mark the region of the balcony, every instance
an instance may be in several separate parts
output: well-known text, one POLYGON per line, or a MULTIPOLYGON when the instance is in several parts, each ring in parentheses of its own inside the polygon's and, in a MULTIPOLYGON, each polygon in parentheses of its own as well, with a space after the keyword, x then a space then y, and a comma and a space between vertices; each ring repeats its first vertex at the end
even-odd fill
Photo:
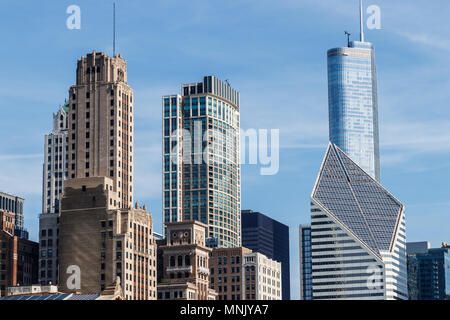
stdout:
POLYGON ((167 267, 166 271, 167 273, 176 272, 187 272, 191 273, 192 271, 192 266, 177 266, 175 267, 167 267))
POLYGON ((209 275, 210 274, 210 270, 208 268, 202 267, 198 267, 198 273, 206 275, 209 275))

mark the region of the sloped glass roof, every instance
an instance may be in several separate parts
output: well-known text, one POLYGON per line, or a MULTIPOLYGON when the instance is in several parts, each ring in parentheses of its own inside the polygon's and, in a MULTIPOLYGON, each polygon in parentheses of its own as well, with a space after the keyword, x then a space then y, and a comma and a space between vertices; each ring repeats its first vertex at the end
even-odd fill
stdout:
POLYGON ((380 254, 380 250, 389 251, 397 226, 397 222, 403 205, 397 200, 368 174, 351 160, 344 152, 334 145, 329 144, 322 169, 319 175, 319 180, 313 193, 313 198, 325 207, 331 214, 348 228, 363 242, 375 252, 380 254))

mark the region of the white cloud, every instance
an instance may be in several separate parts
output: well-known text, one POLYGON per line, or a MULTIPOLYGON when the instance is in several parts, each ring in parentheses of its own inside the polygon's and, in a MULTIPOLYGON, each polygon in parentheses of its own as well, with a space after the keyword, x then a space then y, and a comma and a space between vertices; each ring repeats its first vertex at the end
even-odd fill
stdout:
POLYGON ((438 36, 433 34, 429 34, 422 32, 418 33, 414 33, 401 31, 396 31, 396 34, 407 39, 408 40, 414 43, 447 51, 450 51, 450 40, 438 36))

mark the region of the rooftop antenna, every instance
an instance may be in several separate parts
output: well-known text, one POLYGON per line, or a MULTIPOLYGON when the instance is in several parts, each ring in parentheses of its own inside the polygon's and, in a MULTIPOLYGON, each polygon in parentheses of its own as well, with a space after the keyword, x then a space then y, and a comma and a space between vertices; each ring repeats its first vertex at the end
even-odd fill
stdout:
POLYGON ((347 35, 347 46, 350 47, 350 38, 351 34, 349 32, 345 31, 345 35, 347 35))
POLYGON ((116 57, 115 49, 116 43, 115 45, 116 40, 115 39, 116 37, 115 32, 116 34, 115 29, 116 20, 115 13, 115 1, 113 4, 113 57, 116 57))
POLYGON ((363 42, 364 42, 364 35, 363 18, 363 7, 362 0, 360 0, 360 41, 363 42))

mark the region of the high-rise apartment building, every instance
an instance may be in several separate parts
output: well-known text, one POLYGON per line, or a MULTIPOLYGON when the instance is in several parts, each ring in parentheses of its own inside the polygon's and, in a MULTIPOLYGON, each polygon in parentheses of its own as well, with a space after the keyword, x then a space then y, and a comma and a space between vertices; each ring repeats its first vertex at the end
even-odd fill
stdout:
POLYGON ((212 250, 205 245, 206 225, 197 221, 184 221, 182 222, 167 223, 167 237, 163 240, 158 240, 158 300, 216 300, 217 294, 214 290, 210 288, 210 254, 212 250))
POLYGON ((299 251, 300 281, 300 300, 312 300, 312 267, 311 244, 311 226, 299 226, 299 251))
POLYGON ((24 199, 17 196, 8 194, 6 193, 0 192, 0 211, 6 212, 10 213, 14 215, 14 235, 15 235, 21 238, 28 239, 28 233, 24 226, 24 214, 23 210, 24 206, 24 199))
POLYGON ((276 261, 281 262, 282 268, 282 275, 283 279, 282 284, 282 294, 283 300, 290 300, 290 257, 289 234, 289 227, 259 212, 255 212, 251 210, 242 210, 242 245, 247 248, 251 249, 252 251, 261 253, 267 257, 276 261))
POLYGON ((243 278, 244 272, 243 268, 244 256, 252 252, 253 251, 244 247, 240 247, 238 248, 218 248, 213 250, 210 256, 210 269, 211 273, 210 280, 210 286, 218 293, 218 300, 245 300, 245 291, 243 285, 243 278))
MULTIPOLYGON (((441 300, 450 299, 450 256, 449 247, 444 242, 441 248, 430 248, 425 245, 420 248, 417 243, 408 243, 408 278, 409 300, 441 300)), ((427 242, 422 243, 427 245, 427 242)))
POLYGON ((133 201, 133 137, 134 121, 133 117, 134 95, 132 90, 127 81, 127 64, 121 55, 112 58, 103 53, 92 52, 78 61, 76 75, 76 84, 69 89, 69 179, 91 177, 110 177, 113 181, 112 188, 118 197, 112 200, 113 204, 119 208, 125 208, 132 207, 133 201))
POLYGON ((312 287, 313 299, 408 299, 406 253, 406 231, 404 207, 401 203, 335 145, 329 145, 311 196, 311 242, 312 264, 312 287))
POLYGON ((106 177, 89 177, 91 178, 68 179, 65 183, 65 188, 61 203, 59 250, 59 287, 62 292, 80 292, 84 294, 101 292, 119 278, 126 300, 156 300, 156 242, 153 237, 153 223, 152 216, 146 212, 145 205, 142 209, 136 204, 135 208, 120 208, 111 203, 116 196, 113 188, 114 180, 106 177), (79 287, 73 275, 79 272, 79 287))
POLYGON ((361 34, 360 41, 349 41, 347 47, 332 48, 328 52, 328 82, 329 104, 329 131, 330 141, 335 144, 363 169, 380 182, 380 166, 379 143, 377 73, 375 62, 375 54, 373 44, 364 40, 364 34, 361 20, 361 34))
POLYGON ((239 105, 239 93, 228 84, 212 76, 208 76, 198 83, 186 84, 182 86, 182 95, 174 95, 164 96, 162 100, 163 118, 163 223, 192 220, 200 221, 208 226, 207 237, 212 238, 219 247, 237 247, 241 245, 240 191, 239 130, 240 126, 239 105))
POLYGON ((39 267, 39 283, 42 285, 51 284, 56 285, 58 280, 58 261, 57 257, 59 209, 60 199, 64 186, 64 182, 68 177, 68 164, 69 160, 68 145, 68 127, 69 103, 67 100, 57 113, 53 113, 53 127, 51 133, 45 135, 43 174, 42 213, 39 217, 39 242, 40 246, 39 267))
POLYGON ((258 252, 254 252, 245 254, 242 267, 243 271, 242 280, 243 294, 245 300, 282 300, 282 270, 281 263, 273 260, 258 252))

